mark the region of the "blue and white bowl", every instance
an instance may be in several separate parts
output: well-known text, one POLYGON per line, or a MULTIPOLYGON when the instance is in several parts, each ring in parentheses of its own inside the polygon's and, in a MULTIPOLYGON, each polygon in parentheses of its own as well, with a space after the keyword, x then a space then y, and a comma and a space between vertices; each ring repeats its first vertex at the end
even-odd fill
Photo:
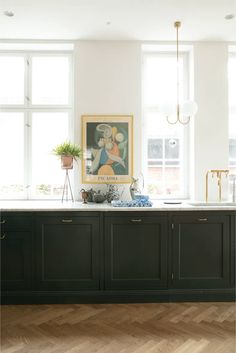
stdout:
POLYGON ((149 199, 149 196, 147 195, 140 194, 136 194, 135 196, 135 200, 146 201, 150 200, 149 199))

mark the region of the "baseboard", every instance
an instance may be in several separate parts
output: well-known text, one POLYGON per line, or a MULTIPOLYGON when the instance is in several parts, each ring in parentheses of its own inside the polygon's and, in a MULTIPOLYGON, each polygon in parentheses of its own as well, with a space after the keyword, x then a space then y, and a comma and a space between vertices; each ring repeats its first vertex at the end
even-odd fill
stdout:
POLYGON ((65 291, 67 292, 59 291, 49 292, 45 291, 15 292, 3 292, 1 296, 1 304, 50 304, 83 303, 120 303, 169 302, 210 302, 225 301, 234 302, 236 298, 235 288, 231 288, 229 289, 191 289, 186 290, 182 289, 174 290, 160 290, 152 291, 148 290, 142 291, 113 291, 109 290, 103 291, 82 291, 74 292, 65 291))

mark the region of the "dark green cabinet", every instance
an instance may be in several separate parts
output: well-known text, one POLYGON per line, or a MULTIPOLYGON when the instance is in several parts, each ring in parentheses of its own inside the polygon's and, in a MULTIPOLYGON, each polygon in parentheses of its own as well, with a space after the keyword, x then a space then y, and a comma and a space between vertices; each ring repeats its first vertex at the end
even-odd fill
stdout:
POLYGON ((167 218, 163 216, 140 216, 138 213, 130 216, 107 216, 105 219, 105 289, 137 289, 137 290, 164 288, 167 286, 167 218))
POLYGON ((14 217, 8 214, 1 214, 1 232, 0 236, 1 240, 1 287, 3 291, 27 290, 30 289, 31 284, 32 262, 32 224, 31 217, 20 213, 14 217))
POLYGON ((54 216, 38 217, 37 223, 36 244, 36 279, 35 286, 41 290, 66 291, 92 289, 99 289, 100 268, 99 267, 99 253, 100 245, 99 234, 99 217, 93 216, 86 217, 84 216, 76 216, 65 213, 54 216))
POLYGON ((234 211, 174 211, 158 212, 149 210, 120 212, 120 211, 103 212, 73 211, 6 212, 0 213, 1 231, 0 237, 1 253, 1 275, 2 303, 16 304, 21 303, 58 303, 148 301, 222 300, 226 301, 235 299, 235 257, 236 217, 234 211))
POLYGON ((198 213, 188 215, 176 216, 172 216, 172 284, 173 288, 182 288, 186 289, 195 288, 201 289, 226 288, 230 286, 230 256, 231 252, 230 245, 230 217, 219 214, 198 213))

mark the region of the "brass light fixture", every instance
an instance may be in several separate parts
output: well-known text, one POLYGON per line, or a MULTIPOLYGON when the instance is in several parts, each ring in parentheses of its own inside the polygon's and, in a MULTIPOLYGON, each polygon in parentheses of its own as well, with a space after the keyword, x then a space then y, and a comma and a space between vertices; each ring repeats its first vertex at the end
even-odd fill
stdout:
POLYGON ((196 103, 192 101, 186 101, 181 104, 180 105, 179 98, 179 34, 178 32, 181 25, 181 21, 177 21, 173 23, 176 30, 177 37, 176 44, 176 55, 177 63, 176 67, 177 81, 176 80, 177 86, 177 92, 176 90, 177 96, 177 100, 176 105, 174 104, 167 104, 160 107, 160 111, 166 118, 168 123, 171 124, 181 123, 182 124, 188 124, 190 120, 191 116, 195 115, 197 111, 197 107, 198 108, 196 103), (175 115, 175 119, 174 120, 170 119, 170 116, 172 116, 175 115))

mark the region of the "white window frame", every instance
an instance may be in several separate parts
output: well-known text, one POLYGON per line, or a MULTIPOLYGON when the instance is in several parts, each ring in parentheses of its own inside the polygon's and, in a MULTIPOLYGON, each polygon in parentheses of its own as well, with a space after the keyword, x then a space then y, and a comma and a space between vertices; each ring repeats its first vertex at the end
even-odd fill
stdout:
MULTIPOLYGON (((229 118, 232 113, 236 114, 236 99, 234 103, 235 104, 230 104, 233 102, 228 102, 229 104, 229 118)), ((236 61, 236 51, 230 51, 229 52, 229 59, 232 58, 234 58, 236 61)), ((230 133, 230 129, 229 131, 229 139, 235 139, 236 141, 236 134, 232 135, 230 133)), ((231 168, 235 169, 236 167, 236 165, 230 165, 230 157, 229 160, 229 166, 230 170, 231 168)), ((235 49, 236 50, 236 46, 235 49)))
MULTIPOLYGON (((60 199, 57 197, 44 197, 40 196, 38 197, 34 196, 31 188, 32 182, 32 158, 31 154, 32 148, 32 131, 30 127, 32 126, 32 114, 35 112, 68 112, 68 124, 69 138, 72 142, 74 139, 74 64, 74 59, 73 52, 69 51, 27 51, 23 50, 11 51, 0 51, 0 56, 19 56, 24 57, 25 63, 24 93, 25 95, 23 104, 17 104, 1 105, 1 112, 22 112, 24 115, 24 189, 23 197, 15 195, 13 199, 36 200, 48 200, 52 199, 55 200, 60 199), (32 57, 36 56, 59 56, 68 57, 70 65, 69 66, 70 71, 69 74, 69 100, 68 105, 33 105, 31 102, 32 89, 31 85, 32 79, 32 57)), ((73 168, 72 179, 71 177, 72 190, 74 187, 74 178, 75 170, 73 168)), ((13 198, 4 198, 8 200, 13 198)))
MULTIPOLYGON (((143 147, 142 162, 145 180, 148 180, 148 172, 147 174, 148 167, 148 152, 147 148, 148 144, 148 139, 146 123, 145 118, 147 113, 154 112, 158 113, 159 109, 158 106, 145 106, 144 101, 144 76, 145 60, 153 56, 158 57, 165 56, 176 57, 176 53, 174 50, 170 50, 166 51, 162 49, 161 51, 155 50, 151 50, 143 51, 142 58, 142 131, 143 147)), ((162 196, 157 196, 153 195, 153 200, 154 198, 163 199, 188 199, 190 194, 190 127, 191 123, 184 126, 183 131, 182 148, 180 148, 180 156, 179 160, 182 161, 183 168, 180 168, 180 187, 182 192, 179 196, 170 195, 166 194, 162 196)), ((184 92, 183 93, 184 99, 189 99, 190 95, 190 56, 191 54, 189 50, 184 50, 179 53, 179 58, 180 56, 183 60, 184 92)), ((164 135, 155 135, 150 138, 159 138, 164 139, 173 138, 173 136, 164 135)))

